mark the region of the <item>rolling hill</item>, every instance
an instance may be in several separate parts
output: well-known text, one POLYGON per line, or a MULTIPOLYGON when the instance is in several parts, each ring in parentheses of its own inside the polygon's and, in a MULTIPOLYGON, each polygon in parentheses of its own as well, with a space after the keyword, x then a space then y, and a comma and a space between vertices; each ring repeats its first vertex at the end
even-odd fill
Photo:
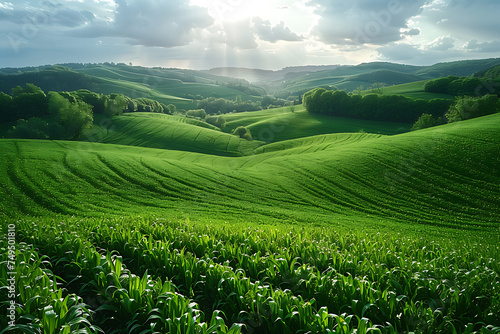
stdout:
POLYGON ((420 224, 453 227, 464 229, 497 228, 500 220, 500 160, 498 156, 500 115, 495 115, 420 131, 392 136, 357 134, 322 135, 260 146, 254 154, 242 157, 227 157, 188 152, 94 143, 20 140, 1 140, 2 159, 0 170, 2 204, 1 210, 6 216, 63 214, 84 216, 107 215, 154 214, 222 219, 269 220, 354 224, 363 223, 368 226, 397 222, 409 227, 420 224))
POLYGON ((368 88, 374 83, 381 82, 387 85, 403 84, 427 80, 449 75, 468 76, 478 72, 484 72, 500 63, 500 59, 471 60, 437 64, 430 66, 415 66, 383 62, 375 62, 356 65, 305 66, 291 67, 276 71, 240 68, 219 68, 203 71, 169 68, 149 68, 110 63, 96 64, 70 64, 13 69, 9 68, 0 69, 0 90, 8 94, 13 87, 30 82, 40 87, 45 91, 71 91, 79 89, 86 89, 105 94, 120 93, 133 98, 144 97, 154 99, 167 105, 171 103, 182 109, 196 109, 196 99, 212 97, 233 100, 240 96, 243 101, 259 101, 266 94, 290 100, 294 100, 309 90, 317 87, 336 88, 351 92, 361 86, 368 88))
POLYGON ((268 143, 317 135, 336 133, 366 132, 377 134, 392 135, 409 131, 412 125, 405 123, 372 121, 322 115, 312 114, 308 112, 301 106, 294 106, 293 111, 288 107, 251 112, 226 114, 225 117, 227 122, 224 131, 229 132, 239 126, 245 126, 250 130, 254 138, 268 143))
POLYGON ((223 156, 241 156, 250 154, 263 143, 258 141, 249 141, 230 134, 221 132, 219 128, 198 120, 184 117, 150 113, 129 113, 122 116, 115 116, 109 119, 105 118, 96 120, 94 128, 83 136, 81 140, 93 142, 173 150, 193 152, 223 156))

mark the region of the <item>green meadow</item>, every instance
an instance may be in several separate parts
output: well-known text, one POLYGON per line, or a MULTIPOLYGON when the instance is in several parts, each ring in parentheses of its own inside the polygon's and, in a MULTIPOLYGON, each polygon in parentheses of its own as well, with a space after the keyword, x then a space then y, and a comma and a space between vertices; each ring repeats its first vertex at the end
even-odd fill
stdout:
MULTIPOLYGON (((101 143, 2 139, 1 165, 3 229, 14 226, 18 242, 16 253, 16 281, 32 288, 18 292, 18 316, 17 328, 27 333, 111 332, 116 333, 295 333, 300 332, 327 333, 497 333, 500 319, 499 277, 500 161, 498 157, 500 114, 410 133, 391 135, 360 133, 331 133, 275 142, 250 142, 198 125, 165 119, 173 116, 139 115, 115 117, 101 143), (167 141, 174 146, 156 147, 167 141)), ((9 276, 2 265, 1 280, 9 276)))

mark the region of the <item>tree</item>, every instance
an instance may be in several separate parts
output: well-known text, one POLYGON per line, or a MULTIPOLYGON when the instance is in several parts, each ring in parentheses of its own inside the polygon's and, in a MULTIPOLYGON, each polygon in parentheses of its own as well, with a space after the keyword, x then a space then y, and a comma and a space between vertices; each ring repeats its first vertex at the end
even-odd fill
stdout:
POLYGON ((206 122, 219 128, 222 129, 225 127, 226 121, 223 115, 215 116, 211 116, 209 115, 205 117, 205 122, 206 122))
POLYGON ((84 89, 73 92, 78 98, 79 99, 84 102, 93 106, 93 113, 100 114, 104 114, 105 112, 105 107, 106 109, 105 103, 107 99, 103 94, 92 92, 88 90, 82 90, 84 89))
POLYGON ((262 98, 261 103, 262 108, 265 109, 272 105, 275 99, 272 97, 268 95, 267 95, 262 98))
POLYGON ((497 112, 499 99, 497 95, 486 95, 482 97, 465 97, 459 98, 455 104, 451 106, 446 116, 448 123, 450 123, 469 119, 487 115, 497 112))
POLYGON ((21 119, 17 121, 16 125, 12 127, 9 131, 7 135, 9 138, 32 139, 49 139, 49 124, 45 121, 39 118, 34 117, 27 120, 21 119))
POLYGON ((239 136, 239 137, 250 141, 252 140, 252 136, 250 130, 245 127, 241 126, 240 126, 233 130, 232 134, 239 136))
POLYGON ((24 90, 22 87, 18 86, 12 89, 12 98, 14 115, 15 119, 27 119, 33 117, 44 117, 47 113, 47 97, 43 91, 38 87, 30 83, 26 83, 24 90))
POLYGON ((176 106, 172 104, 171 104, 167 105, 168 114, 169 113, 173 115, 177 110, 176 106))
POLYGON ((325 91, 326 93, 326 89, 322 88, 316 88, 312 90, 311 90, 304 94, 303 99, 303 105, 309 113, 322 113, 321 107, 321 96, 325 91))
POLYGON ((72 103, 60 94, 55 92, 50 92, 49 97, 48 108, 51 114, 56 116, 58 122, 62 127, 64 131, 56 136, 59 138, 50 137, 53 139, 75 139, 82 134, 84 130, 91 128, 93 121, 92 106, 84 102, 78 101, 72 103))
POLYGON ((186 112, 186 116, 191 117, 199 118, 201 119, 205 119, 207 115, 207 114, 204 109, 197 109, 195 110, 190 110, 186 112))
POLYGON ((425 92, 437 93, 448 94, 449 92, 448 88, 451 83, 456 80, 460 78, 456 76, 449 76, 432 80, 431 80, 425 83, 424 88, 425 92))
POLYGON ((370 88, 372 93, 381 94, 383 93, 384 88, 386 85, 385 83, 377 82, 375 83, 373 83, 370 88))
POLYGON ((411 131, 414 131, 427 128, 432 127, 436 125, 436 120, 432 115, 423 113, 420 117, 414 124, 412 128, 411 127, 411 131))
POLYGON ((14 114, 13 105, 13 101, 11 96, 2 92, 0 92, 0 122, 16 121, 16 117, 14 114))
POLYGON ((122 114, 124 110, 128 109, 129 105, 127 99, 124 95, 120 94, 112 94, 106 99, 105 100, 105 109, 104 114, 108 116, 113 116, 122 114))

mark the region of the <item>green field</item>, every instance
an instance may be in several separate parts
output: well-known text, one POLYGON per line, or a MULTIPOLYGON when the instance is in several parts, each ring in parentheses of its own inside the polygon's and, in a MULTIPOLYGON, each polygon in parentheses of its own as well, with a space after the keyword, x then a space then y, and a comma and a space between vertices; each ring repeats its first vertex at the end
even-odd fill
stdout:
MULTIPOLYGON (((16 234, 15 268, 17 307, 16 327, 23 333, 99 333, 297 333, 498 333, 500 329, 500 199, 499 114, 409 133, 386 135, 395 125, 373 123, 373 133, 347 132, 348 123, 332 118, 345 132, 322 134, 319 125, 298 126, 311 121, 303 111, 282 109, 226 115, 231 127, 242 123, 253 130, 266 127, 284 137, 271 143, 242 140, 193 119, 159 114, 132 114, 96 120, 94 137, 82 142, 1 139, 0 173, 1 224, 5 237, 0 240, 1 262, 9 261, 7 232, 16 234), (275 119, 288 119, 289 125, 280 132, 275 119)), ((0 267, 1 286, 7 286, 9 275, 5 265, 0 267)), ((7 318, 1 318, 0 327, 7 327, 7 318)), ((8 302, 5 289, 1 301, 8 302)))
POLYGON ((136 97, 145 97, 153 99, 166 104, 175 104, 178 108, 191 109, 196 108, 196 102, 189 98, 190 95, 200 95, 204 97, 212 96, 218 98, 224 98, 233 100, 239 95, 244 101, 248 100, 255 101, 260 97, 255 97, 234 89, 226 87, 222 84, 227 82, 234 81, 234 79, 224 78, 206 74, 202 72, 176 69, 150 69, 138 67, 102 65, 96 65, 98 66, 77 70, 77 72, 93 76, 102 81, 99 85, 99 92, 106 94, 117 93, 121 93, 127 96, 136 97))
POLYGON ((251 131, 253 138, 268 143, 332 133, 344 133, 363 132, 390 135, 406 132, 411 128, 411 124, 391 122, 381 122, 329 116, 310 114, 301 106, 294 106, 293 111, 288 107, 251 112, 241 113, 236 113, 225 115, 227 123, 224 131, 229 132, 239 126, 245 126, 251 131))
MULTIPOLYGON (((393 136, 358 134, 322 135, 261 146, 252 154, 258 143, 249 142, 213 130, 187 125, 186 129, 196 129, 197 134, 179 130, 177 151, 95 143, 17 140, 2 140, 3 212, 39 214, 58 213, 69 214, 78 207, 78 214, 114 213, 120 214, 141 212, 149 202, 152 212, 186 207, 185 212, 205 212, 210 215, 220 210, 252 216, 272 217, 277 216, 306 222, 314 217, 331 222, 344 220, 367 221, 384 219, 406 221, 410 214, 414 222, 470 228, 474 226, 494 226, 499 219, 498 204, 498 158, 496 154, 499 142, 497 134, 499 115, 494 115, 476 120, 393 136), (188 152, 190 148, 206 144, 206 152, 218 147, 220 153, 204 154, 188 152), (242 148, 244 157, 223 157, 242 148), (182 140, 182 136, 191 136, 194 140, 182 140), (196 143, 196 136, 207 137, 196 143), (182 141, 187 147, 180 151, 182 141), (68 185, 61 190, 60 183, 68 185), (30 193, 34 198, 25 198, 30 193), (36 162, 37 168, 30 168, 36 162)), ((102 140, 140 146, 139 137, 129 136, 124 117, 116 121, 116 128, 126 128, 122 134, 109 134, 102 140)), ((153 127, 144 122, 143 140, 151 140, 151 146, 163 139, 154 138, 153 127)), ((132 127, 137 127, 142 123, 129 121, 132 127)), ((168 125, 160 124, 160 128, 168 129, 168 125)))
POLYGON ((243 156, 264 143, 257 141, 248 141, 226 133, 221 132, 219 128, 192 118, 151 113, 129 113, 122 116, 115 116, 110 118, 100 117, 95 121, 95 125, 90 133, 83 135, 81 139, 85 141, 153 148, 202 153, 226 156, 243 156))
MULTIPOLYGON (((311 114, 302 105, 248 112, 223 114, 226 124, 220 129, 194 117, 151 113, 126 113, 119 116, 93 115, 94 128, 81 134, 78 141, 0 139, 0 229, 0 304, 12 318, 0 316, 0 333, 105 333, 118 334, 195 333, 199 334, 276 333, 396 334, 425 333, 500 334, 500 114, 409 132, 411 124, 362 120, 311 114), (245 140, 231 133, 241 125, 250 131, 254 140, 245 140)), ((73 72, 58 70, 53 73, 87 84, 106 94, 121 93, 133 98, 146 97, 187 109, 195 108, 198 96, 257 101, 263 97, 248 95, 235 88, 240 81, 197 71, 104 64, 81 66, 73 72)), ((349 90, 381 81, 396 85, 384 87, 381 94, 398 94, 417 99, 454 98, 449 95, 425 93, 426 79, 466 71, 463 63, 418 67, 386 63, 372 63, 290 76, 294 79, 280 81, 267 93, 287 97, 320 85, 349 90)), ((499 60, 471 62, 477 71, 499 60)), ((0 124, 0 134, 5 134, 16 123, 0 124)), ((246 83, 242 89, 259 94, 259 88, 246 83)), ((47 81, 46 86, 59 87, 57 80, 47 81)))
MULTIPOLYGON (((418 99, 429 100, 437 98, 450 99, 455 99, 455 96, 444 94, 429 93, 424 91, 424 86, 427 80, 423 81, 419 81, 410 83, 384 87, 383 92, 384 95, 401 95, 405 96, 409 98, 418 99)), ((368 93, 371 91, 367 91, 364 93, 368 93)))

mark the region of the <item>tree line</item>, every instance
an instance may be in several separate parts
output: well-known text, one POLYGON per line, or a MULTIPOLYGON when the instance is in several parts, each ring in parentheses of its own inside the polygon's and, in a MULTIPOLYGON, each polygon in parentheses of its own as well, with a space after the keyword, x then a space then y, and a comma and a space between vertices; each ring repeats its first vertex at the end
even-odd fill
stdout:
POLYGON ((444 117, 436 119, 431 115, 425 113, 413 124, 412 131, 444 124, 445 123, 451 123, 488 115, 498 112, 500 109, 499 99, 497 95, 489 94, 484 96, 474 97, 467 97, 467 96, 459 98, 451 105, 444 117))
POLYGON ((424 86, 425 92, 447 94, 455 96, 482 96, 488 94, 493 94, 500 95, 500 85, 498 82, 476 77, 464 77, 448 76, 446 77, 440 78, 428 81, 424 86))
POLYGON ((262 110, 261 102, 242 101, 241 96, 237 96, 235 100, 230 100, 222 98, 216 98, 212 97, 198 101, 197 108, 204 109, 206 113, 211 115, 218 114, 224 114, 234 112, 253 111, 262 110))
POLYGON ((292 106, 299 103, 298 101, 294 101, 294 102, 272 96, 266 95, 259 101, 242 101, 241 96, 237 96, 235 100, 230 100, 222 98, 217 98, 211 97, 199 100, 197 104, 197 108, 205 110, 206 113, 210 115, 219 114, 225 114, 233 112, 239 112, 256 111, 266 109, 278 108, 285 106, 292 106))
POLYGON ((13 88, 11 96, 0 91, 0 122, 17 122, 8 133, 9 137, 17 138, 38 139, 75 139, 92 126, 94 113, 109 116, 119 115, 125 112, 144 112, 171 113, 176 108, 172 105, 167 106, 157 101, 144 98, 132 99, 121 94, 114 94, 106 95, 85 90, 79 90, 71 92, 50 92, 46 94, 42 89, 32 83, 27 83, 24 88, 20 86, 13 88))
POLYGON ((428 101, 424 100, 408 98, 400 95, 389 95, 367 94, 363 96, 355 94, 350 95, 344 91, 338 90, 327 90, 323 88, 316 88, 306 93, 303 98, 303 105, 310 113, 321 114, 343 117, 347 117, 370 120, 410 123, 415 122, 424 113, 429 114, 437 118, 443 116, 453 102, 449 100, 439 98, 428 101))
POLYGON ((500 95, 500 65, 478 73, 473 76, 467 77, 449 76, 427 81, 424 87, 425 92, 448 94, 456 96, 473 96, 478 97, 490 94, 500 95))

